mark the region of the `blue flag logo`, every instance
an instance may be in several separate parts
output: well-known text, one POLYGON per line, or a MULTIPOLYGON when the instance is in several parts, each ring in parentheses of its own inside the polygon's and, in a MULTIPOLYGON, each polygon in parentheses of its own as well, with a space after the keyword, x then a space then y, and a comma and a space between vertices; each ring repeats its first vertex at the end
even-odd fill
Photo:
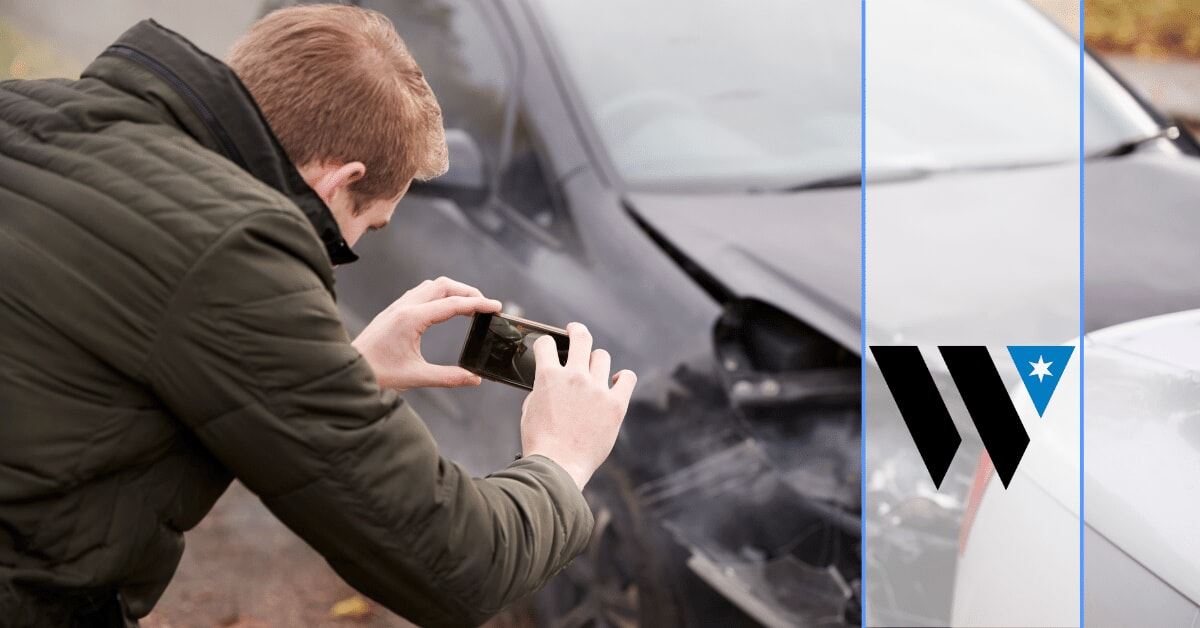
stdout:
POLYGON ((1033 346, 1009 345, 1008 349, 1024 385, 1039 415, 1042 416, 1073 353, 1074 346, 1033 346))

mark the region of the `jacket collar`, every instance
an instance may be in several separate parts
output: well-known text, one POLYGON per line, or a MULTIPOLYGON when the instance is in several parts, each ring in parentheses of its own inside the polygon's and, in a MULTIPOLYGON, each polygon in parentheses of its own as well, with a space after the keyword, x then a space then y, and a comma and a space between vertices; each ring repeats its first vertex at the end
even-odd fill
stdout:
MULTIPOLYGON (((307 184, 286 154, 251 95, 233 71, 224 63, 202 51, 184 37, 150 20, 143 20, 128 30, 100 55, 125 59, 143 67, 167 85, 187 107, 189 111, 170 111, 176 120, 199 120, 199 124, 182 124, 183 129, 205 146, 223 155, 259 180, 285 195, 303 211, 326 248, 330 261, 335 265, 350 263, 358 259, 344 239, 330 209, 307 184)), ((118 76, 104 75, 104 79, 148 100, 172 108, 177 105, 153 97, 151 88, 134 80, 123 80, 118 76)))

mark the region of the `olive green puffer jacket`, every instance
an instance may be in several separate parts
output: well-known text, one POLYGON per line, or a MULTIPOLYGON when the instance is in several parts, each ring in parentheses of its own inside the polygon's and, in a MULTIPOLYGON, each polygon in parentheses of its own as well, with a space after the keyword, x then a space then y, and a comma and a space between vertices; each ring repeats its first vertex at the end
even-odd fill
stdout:
POLYGON ((586 503, 566 472, 545 457, 528 457, 485 479, 474 479, 442 457, 424 424, 402 400, 378 387, 370 367, 351 345, 334 305, 332 264, 354 261, 328 209, 302 181, 234 73, 181 37, 149 21, 137 24, 87 68, 80 80, 8 81, 0 87, 0 624, 128 624, 150 612, 177 567, 187 531, 203 518, 234 476, 255 492, 272 512, 321 553, 350 585, 422 625, 474 624, 539 586, 582 550, 594 524, 586 503))

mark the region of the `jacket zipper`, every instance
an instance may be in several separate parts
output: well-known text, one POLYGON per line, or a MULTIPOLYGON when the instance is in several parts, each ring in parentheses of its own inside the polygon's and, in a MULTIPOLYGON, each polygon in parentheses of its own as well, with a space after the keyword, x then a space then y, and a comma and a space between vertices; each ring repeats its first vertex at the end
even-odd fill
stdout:
POLYGON ((104 54, 110 54, 131 60, 151 71, 169 84, 189 105, 200 118, 206 129, 213 135, 228 157, 245 170, 247 166, 240 153, 212 111, 199 95, 188 85, 166 66, 155 59, 133 48, 119 44, 110 46, 105 50, 104 54))

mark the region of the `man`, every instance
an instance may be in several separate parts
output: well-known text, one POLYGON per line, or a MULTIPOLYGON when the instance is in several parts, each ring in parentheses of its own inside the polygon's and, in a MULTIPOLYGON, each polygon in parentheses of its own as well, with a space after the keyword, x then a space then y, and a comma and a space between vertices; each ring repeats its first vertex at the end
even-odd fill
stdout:
POLYGON ((183 550, 183 533, 198 522, 235 477, 260 496, 269 509, 322 554, 349 584, 421 625, 475 624, 543 584, 583 549, 594 523, 580 490, 611 449, 636 380, 627 370, 610 379, 610 357, 592 346, 584 326, 570 325, 571 351, 564 367, 548 337, 536 344, 537 385, 526 401, 521 422, 523 457, 488 478, 474 479, 440 455, 422 421, 392 392, 419 386, 472 386, 479 378, 456 367, 427 364, 419 352, 422 331, 456 315, 495 311, 501 306, 468 286, 442 278, 416 286, 383 312, 351 343, 333 304, 333 266, 355 261, 351 247, 366 230, 385 227, 412 179, 434 177, 447 168, 440 110, 420 71, 385 17, 351 7, 314 6, 276 11, 255 25, 223 64, 152 21, 135 25, 88 67, 80 79, 0 83, 0 617, 12 625, 127 625, 148 614, 170 580, 183 550))

